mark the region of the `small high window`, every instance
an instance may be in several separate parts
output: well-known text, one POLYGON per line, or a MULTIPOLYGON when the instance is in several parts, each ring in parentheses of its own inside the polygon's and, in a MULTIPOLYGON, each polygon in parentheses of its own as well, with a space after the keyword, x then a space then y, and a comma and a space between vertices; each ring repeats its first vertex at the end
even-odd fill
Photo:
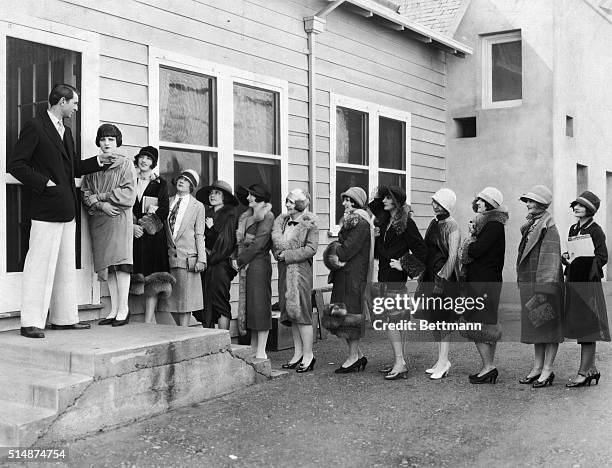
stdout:
POLYGON ((566 136, 571 137, 575 136, 574 135, 574 120, 572 116, 566 115, 566 136))
POLYGON ((476 117, 468 117, 464 118, 457 118, 453 119, 454 123, 455 136, 458 138, 472 138, 477 136, 477 130, 476 117))

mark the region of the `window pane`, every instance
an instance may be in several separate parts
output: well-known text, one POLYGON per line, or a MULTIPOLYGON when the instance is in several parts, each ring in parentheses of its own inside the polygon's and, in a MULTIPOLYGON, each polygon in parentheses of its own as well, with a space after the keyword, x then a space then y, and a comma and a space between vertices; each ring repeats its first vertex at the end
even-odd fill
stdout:
POLYGON ((210 146, 215 146, 214 115, 214 78, 161 67, 160 72, 160 137, 162 141, 210 146))
POLYGON ((522 69, 521 40, 497 44, 492 44, 492 99, 494 102, 499 101, 514 100, 521 99, 522 95, 522 69))
POLYGON ((405 170, 405 122, 403 122, 387 118, 379 117, 379 167, 384 168, 401 170, 405 170))
POLYGON ((172 181, 176 177, 182 172, 187 169, 193 169, 199 174, 200 178, 199 188, 211 184, 217 177, 217 154, 209 152, 179 150, 167 148, 160 148, 159 168, 160 174, 168 184, 169 192, 171 196, 175 194, 176 190, 172 181))
POLYGON ((336 112, 336 162, 355 164, 358 165, 368 165, 368 114, 361 112, 341 107, 337 107, 336 112))
POLYGON ((399 186, 406 190, 406 175, 404 174, 391 173, 379 172, 379 185, 394 186, 399 186))
MULTIPOLYGON (((9 156, 17 141, 19 132, 25 123, 48 108, 47 102, 51 84, 66 83, 80 89, 80 53, 19 39, 7 37, 6 42, 7 46, 6 103, 7 107, 6 132, 6 149, 9 156)), ((28 188, 14 184, 6 184, 7 272, 23 272, 23 265, 28 248, 30 227, 29 208, 32 193, 28 188)), ((80 149, 80 113, 76 112, 70 121, 65 121, 66 125, 71 127, 77 150, 80 149)), ((80 251, 80 211, 77 215, 77 233, 75 243, 77 255, 76 262, 77 269, 81 266, 80 251)))
POLYGON ((279 123, 278 112, 279 98, 278 93, 241 85, 234 85, 234 145, 236 150, 272 154, 280 154, 278 138, 279 132, 279 123))
MULTIPOLYGON (((275 215, 281 214, 281 188, 280 165, 278 160, 256 159, 238 158, 234 163, 234 177, 235 191, 240 186, 247 187, 253 184, 258 183, 266 185, 271 192, 271 199, 272 209, 275 215)), ((247 208, 241 205, 238 211, 243 212, 247 208)))
POLYGON ((358 186, 365 190, 366 194, 369 194, 368 172, 364 170, 357 170, 342 168, 337 168, 336 173, 336 225, 344 214, 344 208, 342 205, 342 201, 341 194, 350 187, 358 186))

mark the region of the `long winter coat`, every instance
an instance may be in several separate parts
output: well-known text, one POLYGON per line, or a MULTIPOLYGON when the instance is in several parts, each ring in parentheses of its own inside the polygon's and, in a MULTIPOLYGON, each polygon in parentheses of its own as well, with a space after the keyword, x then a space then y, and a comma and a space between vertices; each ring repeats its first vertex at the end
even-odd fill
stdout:
POLYGON ((464 314, 466 321, 488 324, 498 324, 498 310, 502 284, 502 273, 504 264, 505 246, 505 225, 508 219, 508 214, 504 206, 500 208, 475 215, 473 219, 476 225, 476 229, 473 235, 464 241, 462 248, 462 262, 464 264, 466 293, 473 298, 486 296, 482 310, 474 309, 464 314))
POLYGON ((559 234, 553 218, 546 210, 543 215, 523 234, 524 249, 517 260, 517 280, 520 292, 521 306, 521 342, 530 344, 541 343, 558 343, 563 341, 562 322, 563 291, 560 242, 559 234), (555 314, 555 318, 537 327, 533 323, 529 318, 529 314, 526 303, 537 294, 546 295, 547 300, 555 314))
POLYGON ((318 228, 315 215, 304 210, 295 221, 287 214, 281 214, 275 220, 272 232, 273 252, 276 259, 280 253, 284 253, 284 261, 278 261, 278 284, 279 304, 281 313, 280 322, 290 327, 292 323, 308 325, 312 324, 312 313, 313 259, 318 247, 318 228), (288 225, 291 223, 297 222, 297 225, 288 225))
POLYGON ((219 210, 207 209, 207 217, 212 217, 214 225, 210 228, 206 227, 205 233, 206 239, 206 248, 209 253, 207 270, 202 274, 204 293, 204 316, 203 327, 213 328, 221 315, 231 320, 230 289, 232 279, 236 276, 236 272, 232 266, 230 258, 234 252, 236 244, 236 231, 237 215, 235 207, 228 205, 224 205, 219 210))
POLYGON ((133 229, 132 208, 136 199, 135 185, 136 181, 136 172, 132 161, 125 157, 120 157, 111 165, 106 170, 87 175, 83 178, 81 189, 84 204, 88 208, 90 232, 92 237, 92 246, 94 261, 94 268, 100 280, 106 281, 109 266, 126 265, 133 266, 133 229), (107 202, 120 210, 118 216, 109 216, 99 209, 99 202, 107 202))
POLYGON ((355 339, 362 337, 365 330, 365 315, 363 305, 363 294, 368 278, 370 263, 371 231, 371 225, 358 211, 369 217, 364 210, 358 210, 344 216, 338 239, 340 245, 336 251, 340 262, 346 262, 343 267, 331 272, 330 280, 333 284, 331 303, 344 303, 348 314, 361 314, 363 318, 360 329, 345 329, 341 327, 337 329, 330 329, 330 331, 340 337, 355 339))
MULTIPOLYGON (((162 227, 159 232, 152 235, 145 231, 141 237, 133 239, 133 255, 134 265, 130 293, 137 294, 143 292, 138 285, 144 285, 144 294, 148 296, 154 296, 161 292, 167 295, 171 292, 171 285, 175 280, 169 276, 168 246, 167 248, 166 230, 162 227)), ((162 224, 166 222, 169 212, 169 199, 166 181, 160 177, 152 177, 141 196, 137 198, 133 208, 133 214, 135 225, 146 214, 143 210, 144 197, 153 197, 157 199, 158 207, 154 214, 162 224)), ((137 187, 139 182, 144 182, 137 179, 137 187)))
POLYGON ((570 227, 569 237, 586 234, 590 234, 594 247, 594 257, 578 257, 567 266, 565 273, 567 277, 566 288, 566 300, 564 330, 565 337, 574 338, 581 342, 610 341, 610 333, 604 293, 601 283, 603 275, 603 266, 608 262, 608 255, 605 235, 602 228, 592 220, 581 227, 577 224, 570 227))
POLYGON ((272 245, 271 238, 271 233, 274 222, 274 215, 271 211, 272 205, 267 203, 255 213, 251 207, 240 216, 236 233, 238 253, 237 260, 238 267, 247 272, 241 271, 239 306, 246 312, 246 328, 255 331, 272 329, 271 314, 271 277, 272 273, 270 251, 272 245))

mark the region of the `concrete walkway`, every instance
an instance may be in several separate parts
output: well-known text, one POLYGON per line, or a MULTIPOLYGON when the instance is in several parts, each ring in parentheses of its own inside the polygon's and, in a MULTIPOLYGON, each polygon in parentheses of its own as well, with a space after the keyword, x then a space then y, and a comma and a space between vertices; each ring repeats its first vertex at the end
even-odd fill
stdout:
MULTIPOLYGON (((451 357, 453 365, 449 377, 441 381, 430 381, 422 370, 434 362, 434 345, 430 343, 411 343, 407 345, 410 373, 408 380, 386 382, 376 370, 390 358, 390 349, 381 334, 370 332, 363 345, 370 361, 365 373, 337 375, 332 372, 344 358, 345 348, 339 340, 332 337, 316 344, 317 365, 314 373, 298 374, 292 372, 288 376, 246 388, 225 396, 74 442, 70 446, 70 466, 81 467, 157 466, 240 467, 265 466, 509 466, 612 466, 612 407, 609 403, 612 392, 612 348, 609 343, 599 345, 598 364, 602 377, 598 386, 568 390, 563 385, 577 370, 580 347, 570 342, 560 345, 553 388, 536 389, 516 383, 528 371, 532 361, 532 347, 516 343, 500 343, 498 350, 499 379, 497 385, 470 385, 466 375, 477 370, 478 357, 473 345, 468 343, 452 344, 451 357)), ((271 353, 273 366, 278 367, 290 357, 290 352, 271 353)))

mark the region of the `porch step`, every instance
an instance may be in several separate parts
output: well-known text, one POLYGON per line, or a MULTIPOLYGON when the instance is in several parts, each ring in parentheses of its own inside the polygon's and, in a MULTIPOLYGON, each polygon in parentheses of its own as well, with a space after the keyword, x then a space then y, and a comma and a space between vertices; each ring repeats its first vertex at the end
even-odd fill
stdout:
POLYGON ((10 401, 0 400, 0 446, 9 447, 22 447, 31 445, 40 437, 47 426, 56 416, 56 411, 49 409, 39 408, 10 401))
POLYGON ((165 412, 170 409, 192 404, 225 394, 272 377, 270 361, 251 359, 249 346, 232 346, 228 331, 221 330, 136 323, 116 328, 93 325, 90 330, 45 330, 45 339, 30 339, 20 336, 18 331, 0 332, 0 442, 0 446, 23 446, 47 444, 69 440, 94 432, 165 412))
POLYGON ((66 408, 83 390, 89 384, 94 380, 91 376, 82 375, 25 366, 8 362, 0 362, 0 395, 6 400, 21 404, 60 411, 66 408))

